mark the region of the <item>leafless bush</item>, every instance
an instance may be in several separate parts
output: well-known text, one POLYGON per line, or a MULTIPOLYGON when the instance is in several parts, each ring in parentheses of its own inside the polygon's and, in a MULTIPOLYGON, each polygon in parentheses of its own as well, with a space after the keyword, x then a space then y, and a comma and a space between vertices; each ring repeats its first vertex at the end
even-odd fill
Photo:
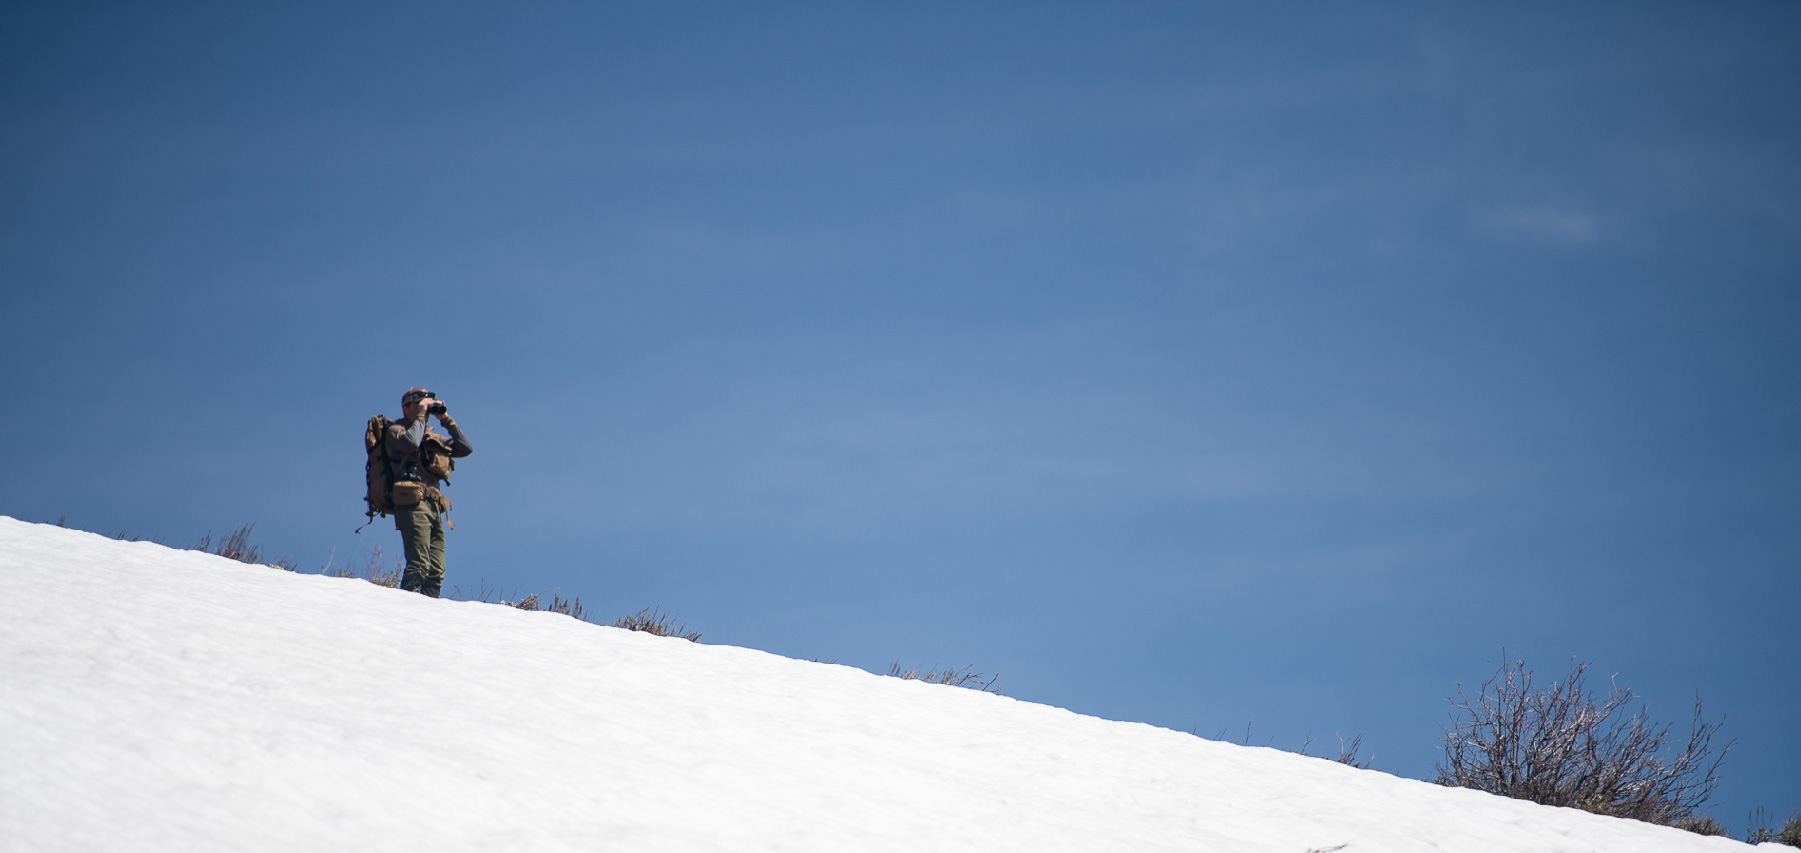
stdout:
POLYGON ((1679 819, 1672 824, 1675 828, 1706 836, 1715 836, 1730 837, 1730 833, 1723 824, 1711 817, 1702 815, 1698 816, 1691 816, 1679 819))
POLYGON ((566 599, 555 595, 549 604, 541 603, 541 595, 555 590, 546 590, 541 592, 531 594, 516 602, 500 602, 522 610, 551 612, 567 615, 579 620, 585 620, 586 612, 578 598, 566 599))
POLYGON ((917 680, 927 683, 953 686, 1000 694, 999 683, 1001 678, 998 673, 990 677, 982 673, 973 671, 973 664, 958 668, 950 668, 939 670, 932 668, 911 669, 905 668, 897 660, 891 664, 887 675, 906 680, 917 680))
POLYGON ((1765 808, 1759 807, 1750 813, 1744 840, 1751 844, 1770 842, 1801 848, 1801 808, 1791 813, 1778 829, 1770 824, 1773 818, 1765 808))
MULTIPOLYGON (((452 588, 452 597, 459 600, 480 602, 505 606, 527 611, 538 611, 558 613, 583 621, 588 621, 588 613, 577 597, 567 599, 554 595, 548 604, 543 601, 541 596, 554 592, 554 588, 519 597, 516 590, 509 596, 487 585, 482 578, 473 592, 465 593, 459 585, 452 588)), ((397 564, 396 581, 399 569, 397 564)))
POLYGON ((472 591, 466 592, 458 585, 453 585, 448 597, 457 600, 512 606, 512 602, 508 601, 498 589, 489 588, 484 577, 477 580, 477 585, 472 591))
POLYGON ((662 612, 657 608, 646 608, 631 615, 618 618, 612 626, 662 636, 677 637, 698 643, 702 635, 698 632, 689 631, 685 625, 673 624, 673 616, 662 612))
POLYGON ((354 559, 340 567, 335 562, 335 547, 321 573, 328 576, 347 578, 360 578, 377 585, 389 588, 398 588, 404 569, 404 564, 397 555, 392 562, 391 568, 383 565, 383 549, 378 545, 373 545, 365 554, 360 566, 354 559))
MULTIPOLYGON (((253 521, 230 531, 215 543, 210 531, 187 550, 196 550, 253 565, 266 565, 293 572, 298 569, 298 562, 288 555, 283 555, 272 562, 264 562, 260 546, 250 543, 249 538, 255 526, 253 521)), ((126 537, 122 531, 116 538, 122 540, 126 537)), ((134 537, 129 541, 139 541, 141 537, 134 537)))
POLYGON ((398 554, 384 568, 382 548, 374 545, 360 574, 364 579, 376 585, 388 588, 399 588, 404 572, 404 561, 398 554))
POLYGON ((260 547, 249 543, 249 537, 255 525, 252 521, 229 532, 215 544, 210 531, 189 549, 204 552, 250 564, 262 564, 260 547))
POLYGON ((1605 696, 1590 695, 1583 681, 1590 663, 1573 659, 1564 681, 1539 690, 1523 661, 1503 659, 1495 675, 1482 684, 1475 698, 1462 691, 1452 700, 1452 725, 1443 731, 1443 761, 1437 767, 1439 784, 1471 788, 1545 804, 1669 825, 1704 821, 1700 811, 1717 784, 1717 770, 1733 743, 1715 751, 1711 741, 1722 723, 1704 721, 1700 698, 1696 698, 1690 734, 1681 746, 1669 737, 1670 725, 1653 722, 1644 708, 1628 716, 1624 710, 1635 698, 1630 689, 1613 682, 1605 696))
POLYGON ((541 608, 549 612, 560 613, 581 621, 586 621, 586 612, 578 597, 567 599, 557 596, 553 596, 552 603, 541 608))
POLYGON ((1359 734, 1348 740, 1342 734, 1334 732, 1340 744, 1339 755, 1334 759, 1336 762, 1361 769, 1370 769, 1373 764, 1373 755, 1368 757, 1360 758, 1358 754, 1363 742, 1364 734, 1359 734))

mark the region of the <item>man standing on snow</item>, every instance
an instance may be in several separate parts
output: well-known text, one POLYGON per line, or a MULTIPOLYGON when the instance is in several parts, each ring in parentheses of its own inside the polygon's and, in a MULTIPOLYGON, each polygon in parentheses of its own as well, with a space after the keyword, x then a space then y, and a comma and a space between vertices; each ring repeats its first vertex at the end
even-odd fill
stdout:
POLYGON ((444 515, 452 506, 439 489, 455 466, 451 459, 470 456, 473 446, 447 413, 447 407, 424 387, 408 388, 402 398, 402 419, 389 426, 385 435, 384 450, 393 481, 392 494, 396 526, 402 537, 406 562, 400 588, 438 598, 445 575, 444 515), (428 416, 434 416, 450 434, 448 439, 429 430, 428 416))

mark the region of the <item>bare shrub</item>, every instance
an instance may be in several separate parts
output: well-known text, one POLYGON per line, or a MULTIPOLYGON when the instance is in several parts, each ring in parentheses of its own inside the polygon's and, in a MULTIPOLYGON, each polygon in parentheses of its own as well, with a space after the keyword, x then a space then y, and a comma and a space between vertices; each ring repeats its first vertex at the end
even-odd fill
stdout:
POLYGON ((582 621, 586 621, 586 612, 578 597, 566 599, 559 596, 553 596, 552 602, 548 605, 541 607, 545 611, 563 614, 582 621))
POLYGON ((391 588, 398 588, 405 566, 397 555, 392 562, 392 568, 383 567, 384 552, 379 545, 373 545, 365 554, 360 565, 354 559, 339 567, 335 562, 335 546, 321 574, 326 576, 346 578, 360 578, 376 585, 391 588))
POLYGON ((260 547, 249 543, 249 537, 255 525, 252 521, 229 532, 215 543, 210 531, 189 549, 204 552, 250 564, 262 564, 260 547))
POLYGON ((1692 816, 1679 819, 1671 825, 1677 828, 1700 835, 1730 837, 1730 832, 1718 821, 1711 817, 1705 816, 1692 816))
POLYGON ((1670 726, 1650 720, 1647 708, 1626 716, 1624 708, 1636 698, 1630 689, 1613 682, 1604 697, 1591 694, 1583 682, 1589 662, 1572 659, 1564 681, 1539 690, 1523 661, 1505 659, 1473 698, 1462 690, 1452 700, 1452 725, 1444 730, 1437 782, 1446 786, 1469 787, 1524 800, 1667 825, 1686 823, 1702 828, 1700 810, 1715 790, 1718 769, 1733 742, 1715 751, 1711 741, 1722 722, 1705 722, 1698 696, 1686 743, 1670 739, 1670 726))
MULTIPOLYGON (((588 613, 578 598, 565 598, 554 595, 549 603, 543 601, 542 596, 554 592, 555 588, 529 594, 521 597, 514 591, 511 598, 486 584, 485 579, 480 579, 474 591, 466 594, 459 586, 452 588, 452 597, 461 600, 500 605, 527 611, 560 613, 582 621, 588 621, 588 613)), ((397 563, 396 582, 401 567, 397 563)))
POLYGON ((631 615, 618 618, 612 626, 661 636, 677 637, 698 643, 702 635, 698 632, 689 631, 685 625, 673 624, 673 616, 662 612, 657 608, 645 608, 631 615))
MULTIPOLYGON (((248 541, 256 523, 250 522, 230 531, 216 542, 210 531, 187 550, 196 550, 253 565, 265 565, 289 571, 297 571, 299 562, 284 554, 272 562, 265 562, 260 547, 248 541)), ((117 538, 123 540, 125 535, 121 532, 117 538)), ((131 541, 139 541, 139 537, 133 537, 131 541)))
POLYGON ((450 597, 457 600, 499 605, 529 611, 541 610, 540 598, 545 592, 534 593, 520 597, 516 589, 510 594, 489 586, 484 578, 480 578, 472 591, 466 592, 459 586, 453 586, 450 597))
POLYGON ((400 556, 396 556, 387 567, 383 567, 381 547, 375 546, 362 571, 362 577, 373 584, 384 587, 398 589, 404 574, 404 562, 400 556))
POLYGON ((1358 754, 1363 742, 1364 734, 1359 734, 1348 740, 1340 733, 1335 733, 1340 745, 1339 755, 1334 759, 1336 762, 1361 769, 1370 769, 1373 764, 1373 755, 1368 757, 1360 758, 1358 754))
POLYGON ((1778 829, 1771 825, 1773 816, 1761 806, 1750 813, 1744 840, 1751 844, 1770 842, 1801 848, 1801 808, 1791 813, 1778 829))
POLYGON ((987 676, 983 673, 973 671, 973 664, 957 668, 949 668, 941 670, 933 668, 921 668, 917 669, 903 668, 897 659, 889 668, 887 675, 905 680, 916 680, 933 684, 941 684, 999 694, 1000 675, 987 676))
POLYGON ((499 602, 522 610, 550 612, 563 614, 579 620, 585 620, 586 612, 578 598, 566 599, 555 595, 549 604, 541 603, 541 596, 555 590, 546 590, 541 592, 531 594, 516 602, 499 602))
POLYGON ((466 592, 458 585, 453 585, 450 597, 456 600, 477 602, 512 606, 512 602, 506 600, 499 590, 488 587, 484 577, 477 580, 477 585, 471 592, 466 592))

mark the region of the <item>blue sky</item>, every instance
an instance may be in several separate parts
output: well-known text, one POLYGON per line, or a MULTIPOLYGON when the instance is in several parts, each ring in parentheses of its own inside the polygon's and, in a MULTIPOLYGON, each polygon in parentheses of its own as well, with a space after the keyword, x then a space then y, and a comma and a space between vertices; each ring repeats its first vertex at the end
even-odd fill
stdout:
POLYGON ((1801 672, 1801 251, 1801 12, 1791 4, 1420 4, 538 5, 504 10, 465 4, 101 7, 15 3, 0 13, 0 513, 181 543, 252 520, 265 547, 309 566, 399 540, 386 521, 361 533, 361 423, 417 383, 440 392, 479 449, 454 478, 448 586, 575 595, 602 617, 660 605, 716 641, 881 670, 892 661, 998 669, 1007 694, 1095 714, 1288 746, 1361 732, 1381 768, 1425 778, 1454 685, 1479 681, 1504 649, 1548 673, 1579 655, 1647 696, 1654 716, 1681 722, 1696 691, 1737 740, 1713 814, 1736 828, 1752 806, 1801 807, 1794 722, 1801 672))

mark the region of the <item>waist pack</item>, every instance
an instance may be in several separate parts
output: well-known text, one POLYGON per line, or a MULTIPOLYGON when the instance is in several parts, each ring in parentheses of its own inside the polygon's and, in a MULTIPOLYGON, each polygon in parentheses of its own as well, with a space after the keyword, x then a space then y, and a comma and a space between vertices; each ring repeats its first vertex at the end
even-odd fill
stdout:
POLYGON ((424 501, 428 501, 436 505, 443 512, 449 512, 453 504, 438 489, 417 481, 401 481, 393 484, 391 491, 392 505, 395 509, 404 509, 424 501))
POLYGON ((390 491, 391 501, 392 506, 396 508, 408 507, 418 503, 425 498, 426 487, 424 483, 415 481, 401 481, 393 484, 390 491))

